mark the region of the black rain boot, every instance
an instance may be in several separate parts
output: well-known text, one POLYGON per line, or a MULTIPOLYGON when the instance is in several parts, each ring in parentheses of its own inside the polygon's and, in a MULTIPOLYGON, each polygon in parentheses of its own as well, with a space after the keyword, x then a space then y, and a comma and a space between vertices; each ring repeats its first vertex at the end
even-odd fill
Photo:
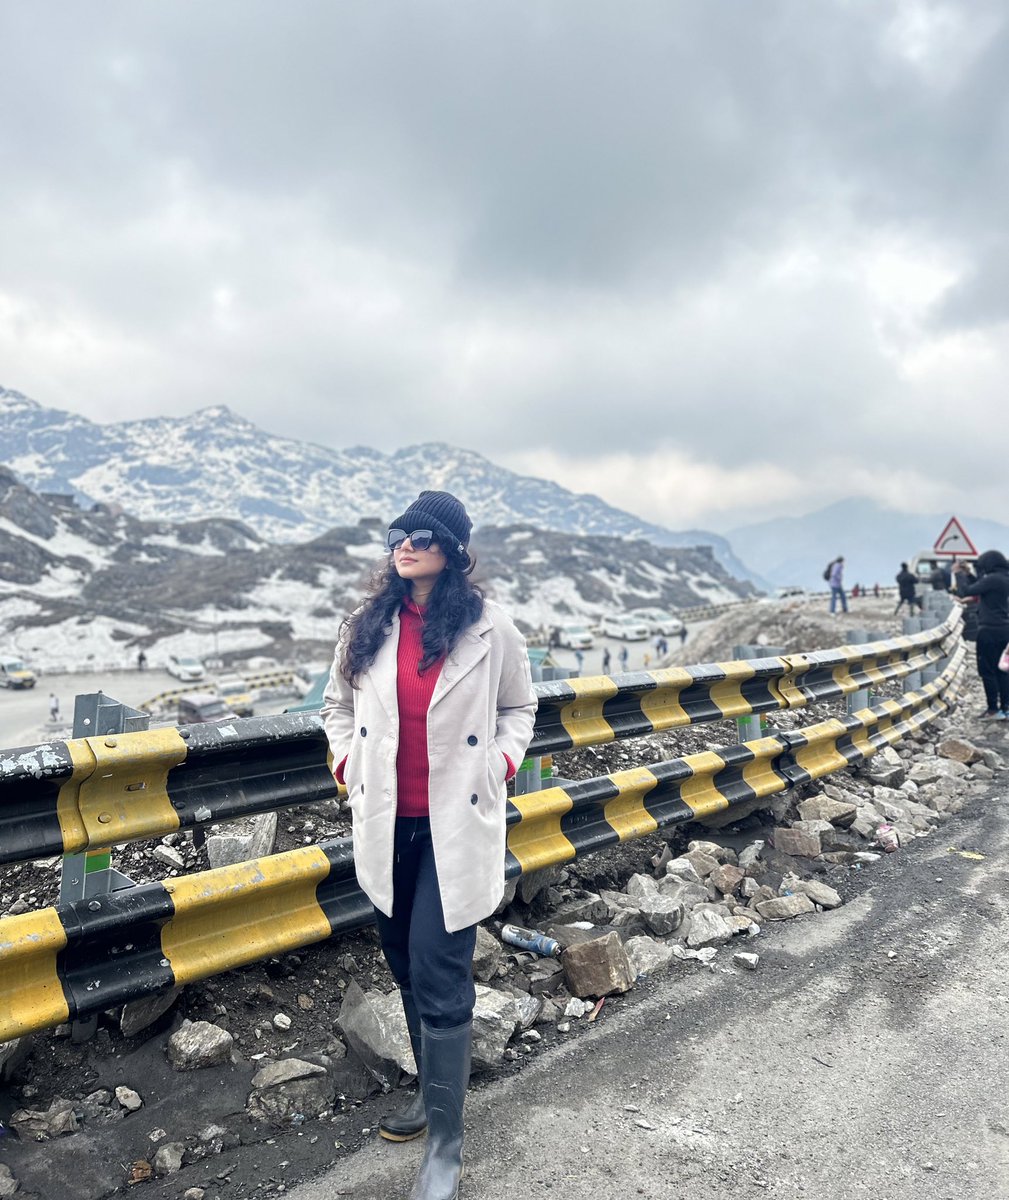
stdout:
POLYGON ((422 1084, 428 1120, 428 1139, 423 1160, 410 1194, 410 1200, 456 1200, 463 1171, 463 1112, 465 1095, 469 1079, 472 1020, 450 1029, 434 1029, 422 1024, 423 1053, 422 1084))
POLYGON ((401 987, 401 998, 417 1069, 417 1091, 413 1099, 405 1108, 381 1120, 379 1124, 379 1135, 390 1141, 404 1141, 411 1140, 423 1134, 427 1127, 427 1119, 423 1091, 421 1085, 422 1045, 421 1021, 410 989, 401 987))

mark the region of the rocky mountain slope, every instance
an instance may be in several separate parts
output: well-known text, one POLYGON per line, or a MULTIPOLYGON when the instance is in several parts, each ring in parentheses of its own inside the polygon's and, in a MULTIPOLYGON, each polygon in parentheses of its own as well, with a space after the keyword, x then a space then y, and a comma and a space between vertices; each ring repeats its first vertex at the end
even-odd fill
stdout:
POLYGON ((386 455, 364 446, 340 450, 272 436, 221 405, 184 416, 99 425, 79 415, 45 407, 15 391, 0 388, 0 460, 36 491, 69 493, 86 502, 118 503, 141 519, 187 522, 207 516, 238 519, 272 542, 305 541, 337 525, 355 525, 362 516, 394 517, 423 487, 446 488, 463 496, 477 525, 528 524, 564 532, 645 539, 662 546, 710 545, 724 568, 735 577, 762 582, 735 557, 727 540, 709 531, 672 531, 610 506, 593 494, 576 495, 549 481, 515 474, 470 451, 442 444, 421 444, 386 455))
MULTIPOLYGON (((67 498, 40 496, 0 467, 0 650, 19 653, 41 668, 130 664, 142 646, 154 666, 173 651, 238 660, 260 652, 290 662, 328 657, 342 617, 357 603, 374 568, 383 561, 384 524, 374 519, 331 529, 303 543, 272 544, 238 521, 214 519, 177 523, 167 520, 141 520, 107 504, 85 510, 67 498)), ((751 595, 754 587, 727 574, 708 547, 666 548, 641 540, 545 532, 528 525, 481 528, 474 542, 479 578, 527 630, 570 615, 594 617, 607 610, 647 604, 675 608, 751 595)))

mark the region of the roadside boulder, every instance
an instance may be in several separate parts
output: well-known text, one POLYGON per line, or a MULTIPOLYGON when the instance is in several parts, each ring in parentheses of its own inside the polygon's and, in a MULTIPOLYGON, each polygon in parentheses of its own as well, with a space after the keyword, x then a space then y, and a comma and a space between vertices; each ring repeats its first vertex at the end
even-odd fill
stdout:
POLYGON ((784 896, 758 902, 756 906, 758 913, 767 920, 784 920, 815 911, 815 905, 809 897, 803 894, 794 894, 789 896, 784 896))
POLYGON ((506 1045, 520 1025, 520 1012, 517 1002, 513 997, 495 989, 478 984, 476 988, 476 1003, 474 1008, 471 1059, 471 1071, 478 1071, 490 1069, 501 1063, 506 1045))
POLYGON ((592 996, 599 997, 628 991, 633 986, 635 973, 629 962, 618 933, 612 932, 604 937, 570 947, 564 954, 563 965, 566 985, 573 996, 580 997, 592 996))
POLYGON ((822 820, 840 828, 848 828, 858 815, 857 805, 853 802, 841 802, 824 795, 818 795, 801 801, 798 806, 800 817, 805 821, 822 820))
POLYGON ((268 1064, 254 1075, 252 1081, 253 1089, 248 1098, 247 1110, 251 1118, 281 1124, 289 1122, 296 1116, 309 1119, 323 1114, 331 1107, 336 1095, 336 1086, 324 1066, 294 1058, 289 1058, 268 1064))
POLYGON ((346 1041, 379 1083, 391 1088, 398 1085, 401 1071, 415 1076, 417 1072, 399 991, 390 993, 364 992, 352 978, 344 995, 337 1022, 346 1041))
POLYGON ((673 958, 673 951, 671 947, 646 935, 629 938, 623 946, 636 977, 653 974, 665 968, 673 958))
POLYGON ((186 1071, 221 1065, 231 1060, 234 1040, 229 1032, 212 1023, 204 1021, 191 1021, 186 1019, 182 1025, 168 1040, 167 1053, 172 1066, 176 1071, 186 1071))
POLYGON ((967 740, 953 737, 943 740, 937 747, 937 754, 944 758, 956 761, 967 766, 983 761, 983 753, 979 747, 967 740))

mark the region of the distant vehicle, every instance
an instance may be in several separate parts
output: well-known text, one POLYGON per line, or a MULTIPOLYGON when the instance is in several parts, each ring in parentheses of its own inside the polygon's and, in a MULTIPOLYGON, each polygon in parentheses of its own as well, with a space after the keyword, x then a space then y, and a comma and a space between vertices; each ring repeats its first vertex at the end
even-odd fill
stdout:
POLYGON ((36 675, 21 659, 11 657, 0 659, 0 685, 10 689, 29 689, 35 686, 37 679, 36 675))
POLYGON ((593 636, 586 623, 581 621, 563 623, 553 628, 554 644, 560 647, 583 650, 592 648, 594 644, 593 636))
POLYGON ((166 669, 169 674, 183 682, 198 682, 204 680, 206 676, 206 672, 203 662, 193 657, 170 654, 166 663, 166 669))
POLYGON ((684 628, 683 621, 659 608, 651 607, 632 609, 628 616, 645 622, 651 634, 657 634, 665 636, 678 636, 684 628))
POLYGON ((911 560, 910 569, 921 585, 930 585, 930 576, 938 564, 945 571, 952 571, 953 566, 958 562, 966 562, 972 566, 976 561, 976 556, 959 556, 952 558, 948 555, 939 555, 932 551, 922 551, 911 560))
POLYGON ((798 585, 785 585, 775 589, 774 598, 780 600, 796 598, 803 598, 807 595, 805 589, 798 585))
POLYGON ((217 694, 227 705, 233 713, 240 717, 249 717, 253 715, 255 696, 248 686, 245 680, 238 676, 222 676, 216 679, 215 684, 217 694))
POLYGON ((606 614, 600 619, 599 628, 602 635, 630 641, 639 640, 646 640, 649 636, 649 628, 647 623, 639 618, 624 614, 606 614))
POLYGON ((188 693, 178 697, 178 725, 206 723, 215 723, 236 718, 237 714, 231 709, 223 698, 211 693, 188 693))
POLYGON ((268 656, 254 656, 245 661, 245 668, 250 673, 265 673, 278 670, 280 669, 280 665, 276 659, 268 656))

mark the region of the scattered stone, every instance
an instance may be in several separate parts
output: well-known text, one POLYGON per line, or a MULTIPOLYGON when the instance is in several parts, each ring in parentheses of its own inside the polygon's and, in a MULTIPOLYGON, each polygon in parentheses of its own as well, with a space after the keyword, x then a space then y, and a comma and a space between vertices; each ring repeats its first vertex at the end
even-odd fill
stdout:
POLYGON ((329 1110, 336 1096, 336 1085, 323 1066, 295 1058, 289 1058, 267 1065, 254 1075, 252 1081, 253 1089, 247 1101, 247 1111, 252 1118, 284 1124, 299 1116, 303 1119, 320 1116, 329 1110))
POLYGON ((388 1088, 397 1087, 402 1071, 415 1076, 417 1072, 399 991, 386 994, 379 992, 364 992, 356 980, 351 979, 345 993, 337 1022, 348 1044, 357 1054, 367 1069, 379 1083, 388 1088))
POLYGON ((953 737, 945 739, 937 745, 937 754, 944 758, 953 760, 968 766, 983 761, 982 752, 979 747, 967 740, 953 737))
POLYGON ((181 993, 181 988, 171 988, 159 994, 128 1002, 123 1007, 119 1015, 120 1029, 124 1037, 133 1038, 156 1021, 174 1005, 181 993))
POLYGON ((13 1196, 18 1190, 19 1186, 19 1182, 12 1173, 9 1167, 0 1162, 0 1197, 4 1198, 13 1196))
POLYGON ((173 847, 159 843, 154 849, 152 853, 153 858, 172 869, 181 870, 185 868, 185 862, 181 853, 173 847))
POLYGON ((738 855, 738 866, 744 870, 744 872, 756 866, 760 860, 766 843, 762 840, 756 840, 743 848, 738 855))
POLYGON ((606 920, 607 916, 607 905, 597 893, 587 892, 580 896, 567 901, 560 906, 551 916, 552 922, 560 924, 568 924, 581 921, 597 924, 606 920))
POLYGON ((213 869, 239 864, 248 860, 249 838, 232 834, 215 834, 207 837, 205 846, 209 867, 213 869))
POLYGON ((907 776, 919 786, 942 781, 958 780, 966 773, 968 768, 962 763, 954 759, 934 757, 913 762, 907 776))
MULTIPOLYGON (((278 815, 276 811, 256 815, 253 819, 253 830, 247 841, 247 859, 257 859, 272 854, 276 843, 278 820, 278 815)), ((305 830, 310 829, 309 823, 305 823, 305 830)))
POLYGON ((759 962, 759 955, 755 953, 745 952, 738 952, 733 955, 733 961, 737 966, 751 971, 755 971, 759 962))
POLYGON ((803 894, 784 896, 758 902, 756 907, 761 916, 769 920, 784 920, 815 911, 815 905, 809 897, 803 894))
MULTIPOLYGON (((718 859, 699 850, 686 853, 684 857, 690 862, 699 878, 703 880, 715 870, 719 864, 718 859)), ((672 863, 667 865, 667 874, 669 874, 672 863)))
POLYGON ((701 877, 696 870, 692 861, 688 858, 681 856, 667 862, 665 868, 666 878, 673 877, 691 884, 697 884, 701 883, 701 877))
POLYGON ((667 936, 680 927, 684 918, 684 906, 674 898, 656 893, 639 900, 641 915, 653 933, 659 936, 667 936))
POLYGON ((680 960, 696 960, 706 964, 710 963, 717 955, 717 948, 713 946, 705 947, 699 950, 689 949, 679 945, 673 945, 671 948, 674 957, 680 960))
POLYGON ((646 898, 655 897, 658 893, 658 883, 653 877, 640 874, 633 874, 628 881, 625 890, 628 897, 633 901, 638 902, 646 898))
POLYGON ((292 1023, 291 1017, 283 1013, 277 1013, 273 1018, 273 1024, 275 1028, 282 1031, 286 1031, 290 1030, 292 1023))
POLYGON ((530 964, 524 972, 529 988, 530 994, 537 996, 550 991, 560 982, 559 976, 562 971, 562 967, 559 961, 553 958, 539 958, 530 964))
POLYGON ((706 908, 695 908, 690 916, 687 943, 688 947, 694 949, 724 945, 732 938, 733 930, 725 916, 706 908))
POLYGON ((745 870, 738 866, 726 863, 719 866, 710 874, 709 879, 722 894, 729 895, 736 892, 745 876, 745 870))
POLYGON ((193 1022, 187 1019, 180 1028, 169 1038, 167 1046, 168 1056, 173 1068, 179 1071, 195 1070, 230 1062, 234 1040, 231 1034, 217 1025, 204 1021, 193 1022))
POLYGON ((730 848, 711 841, 694 840, 688 843, 687 851, 688 855, 694 852, 702 853, 714 859, 721 864, 730 863, 734 865, 737 861, 735 852, 730 848))
POLYGON ((496 974, 502 960, 502 947, 499 941, 481 925, 477 925, 476 940, 473 961, 473 973, 476 978, 484 982, 490 981, 496 974))
POLYGON ((594 1003, 582 1001, 580 998, 572 997, 568 1002, 564 1010, 564 1016, 570 1018, 580 1018, 587 1013, 591 1012, 594 1007, 594 1003))
POLYGON ((868 776, 872 781, 886 786, 897 787, 902 783, 906 776, 905 764, 893 747, 887 746, 875 754, 868 762, 868 776))
POLYGON ((23 1141, 42 1141, 67 1134, 75 1133, 79 1127, 74 1111, 73 1102, 67 1099, 55 1097, 46 1111, 25 1109, 15 1111, 10 1118, 9 1124, 23 1141))
POLYGON ((607 921, 610 926, 622 930, 626 936, 637 933, 643 933, 645 929, 645 921, 635 900, 621 892, 602 890, 599 895, 606 902, 608 909, 607 921))
POLYGON ((685 910, 689 910, 699 903, 705 902, 708 898, 707 888, 701 883, 691 883, 683 880, 676 876, 668 876, 659 882, 659 892, 681 904, 685 910))
POLYGON ((819 835, 808 833, 800 829, 780 828, 775 831, 775 847, 779 852, 795 856, 814 858, 820 854, 822 849, 819 835))
POLYGON ((176 1173, 182 1168, 185 1145, 180 1142, 166 1143, 159 1147, 152 1160, 153 1169, 155 1174, 162 1177, 176 1173))
POLYGON ((827 822, 840 828, 848 828, 859 814, 856 803, 839 801, 824 795, 818 795, 801 801, 798 806, 800 817, 805 821, 818 820, 827 822))
POLYGON ((742 897, 749 899, 756 895, 760 891, 760 886, 754 878, 747 876, 741 882, 739 890, 742 897))
POLYGON ((491 1069, 499 1065, 503 1058, 505 1048, 519 1025, 519 1011, 515 998, 478 983, 476 989, 476 1002, 474 1010, 471 1059, 473 1071, 491 1069))
POLYGON ((815 904, 825 909, 834 909, 840 906, 842 902, 839 893, 827 884, 814 880, 803 880, 794 875, 788 875, 783 878, 779 894, 784 895, 789 893, 806 895, 815 904))
POLYGON ((186 1190, 183 1194, 182 1200, 204 1200, 205 1194, 205 1190, 198 1187, 194 1187, 186 1190))
POLYGON ((635 974, 629 962, 618 933, 612 932, 605 936, 570 948, 564 953, 563 964, 565 979, 569 991, 575 996, 605 996, 617 992, 626 992, 633 986, 635 974))
POLYGON ((629 938, 624 947, 632 968, 637 976, 652 974, 665 968, 674 956, 671 947, 646 935, 641 935, 629 938))
POLYGON ((560 867, 552 865, 517 877, 516 883, 516 893, 523 904, 530 905, 545 890, 559 882, 561 871, 560 867))

